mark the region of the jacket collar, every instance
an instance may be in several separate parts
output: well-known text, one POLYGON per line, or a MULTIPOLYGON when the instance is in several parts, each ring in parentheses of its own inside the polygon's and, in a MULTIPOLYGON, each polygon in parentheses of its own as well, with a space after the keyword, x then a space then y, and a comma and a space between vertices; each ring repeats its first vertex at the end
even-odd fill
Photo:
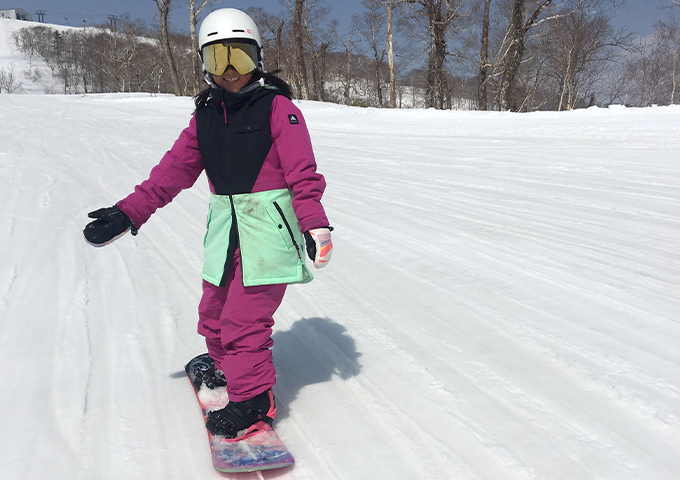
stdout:
POLYGON ((222 88, 215 86, 211 87, 211 92, 210 94, 213 100, 219 105, 224 104, 229 107, 238 107, 248 102, 255 94, 259 90, 263 89, 263 81, 256 81, 251 83, 242 89, 235 93, 228 92, 222 88))

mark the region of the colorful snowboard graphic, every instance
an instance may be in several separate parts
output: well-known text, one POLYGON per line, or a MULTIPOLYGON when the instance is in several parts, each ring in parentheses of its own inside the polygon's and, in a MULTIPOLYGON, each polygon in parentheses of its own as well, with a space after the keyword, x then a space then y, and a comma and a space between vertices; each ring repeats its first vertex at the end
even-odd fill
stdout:
MULTIPOLYGON (((271 426, 263 422, 258 422, 257 430, 235 440, 213 435, 208 432, 214 468, 219 471, 233 473, 277 469, 293 465, 294 459, 271 426)), ((213 362, 206 353, 193 359, 186 365, 185 370, 191 382, 203 413, 204 422, 208 412, 224 407, 228 400, 226 392, 226 387, 210 388, 196 380, 197 376, 201 379, 201 373, 213 368, 213 362)))

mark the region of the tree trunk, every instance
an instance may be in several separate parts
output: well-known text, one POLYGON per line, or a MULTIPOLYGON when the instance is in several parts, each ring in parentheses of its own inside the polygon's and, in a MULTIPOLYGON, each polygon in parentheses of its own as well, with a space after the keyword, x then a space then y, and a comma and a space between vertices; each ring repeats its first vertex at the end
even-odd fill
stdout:
POLYGON ((429 36, 428 49, 428 62, 425 76, 426 80, 426 106, 431 108, 444 109, 448 92, 447 74, 444 67, 447 55, 446 33, 453 23, 461 16, 457 9, 456 5, 442 0, 406 0, 417 15, 423 15, 426 19, 429 36), (416 10, 413 5, 421 5, 422 10, 416 10))
POLYGON ((558 111, 562 111, 564 109, 569 110, 573 109, 575 98, 574 92, 575 82, 575 69, 573 55, 573 49, 569 49, 567 56, 567 61, 564 69, 560 99, 558 107, 558 111))
POLYGON ((384 108, 383 99, 382 85, 381 66, 381 60, 376 60, 375 63, 376 88, 376 92, 378 103, 378 108, 384 108))
POLYGON ((353 46, 353 42, 351 32, 348 41, 346 50, 347 54, 347 62, 345 76, 345 81, 343 91, 343 97, 345 105, 350 105, 351 103, 350 98, 351 94, 352 74, 353 46))
POLYGON ((172 0, 154 0, 155 3, 161 15, 161 37, 160 39, 166 59, 167 65, 169 69, 173 85, 173 93, 177 96, 182 96, 181 87, 176 65, 171 49, 168 32, 168 17, 172 0))
POLYGON ((390 108, 396 108, 396 80, 394 60, 393 33, 393 6, 394 8, 393 0, 386 0, 387 26, 387 38, 388 60, 389 75, 390 95, 390 108))
POLYGON ((511 17, 509 37, 511 42, 505 57, 504 66, 501 77, 501 81, 499 91, 499 107, 503 111, 512 109, 516 111, 517 105, 513 104, 511 97, 515 78, 521 64, 525 49, 524 36, 524 24, 523 20, 524 0, 515 0, 513 5, 511 17))
POLYGON ((483 16, 480 58, 480 66, 478 82, 478 109, 485 112, 488 108, 488 97, 487 90, 489 62, 489 35, 490 13, 490 8, 491 0, 484 0, 484 9, 483 16))
POLYGON ((324 81, 326 73, 326 57, 328 45, 324 43, 320 46, 319 50, 313 53, 311 69, 312 69, 312 80, 313 86, 311 99, 317 101, 325 101, 325 94, 324 81))
POLYGON ((273 70, 277 70, 282 68, 282 58, 281 58, 283 50, 283 31, 285 23, 285 20, 279 20, 277 27, 275 36, 276 48, 276 62, 273 70))
POLYGON ((444 66, 446 55, 445 25, 442 16, 442 5, 440 0, 429 0, 426 6, 428 17, 431 40, 427 77, 428 89, 427 95, 428 101, 428 106, 438 109, 444 109, 448 88, 444 66))
POLYGON ((512 8, 509 31, 510 44, 504 60, 504 65, 501 76, 501 81, 499 91, 499 102, 501 110, 510 110, 517 111, 520 106, 520 102, 512 98, 515 84, 515 78, 521 65, 526 48, 525 39, 527 31, 534 26, 539 16, 544 9, 551 4, 553 0, 545 0, 539 4, 526 22, 524 20, 525 0, 514 0, 512 8))
POLYGON ((676 50, 673 57, 672 77, 672 87, 670 99, 670 103, 671 105, 675 104, 675 96, 677 88, 677 79, 676 81, 677 75, 678 62, 679 56, 676 50))
POLYGON ((202 10, 206 7, 210 0, 203 0, 200 7, 196 8, 196 0, 189 0, 189 20, 191 43, 193 52, 196 56, 193 66, 193 80, 194 94, 197 94, 201 89, 203 74, 202 62, 198 53, 199 47, 196 28, 198 16, 202 10))
POLYGON ((298 71, 297 82, 299 86, 300 94, 301 98, 306 100, 310 98, 309 84, 304 53, 304 37, 306 37, 305 28, 303 24, 304 8, 305 0, 295 0, 294 20, 293 29, 294 35, 295 57, 298 71))

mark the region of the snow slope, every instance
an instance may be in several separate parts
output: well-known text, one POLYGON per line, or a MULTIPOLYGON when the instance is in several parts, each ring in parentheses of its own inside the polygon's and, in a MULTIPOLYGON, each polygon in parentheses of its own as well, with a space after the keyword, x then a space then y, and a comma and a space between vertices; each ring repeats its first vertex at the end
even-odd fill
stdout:
MULTIPOLYGON (((298 462, 288 471, 227 477, 295 479, 624 479, 671 480, 680 476, 680 108, 618 109, 526 114, 437 111, 382 111, 303 102, 320 166, 329 184, 324 203, 336 228, 334 260, 310 285, 291 287, 277 316, 274 351, 279 377, 275 392, 281 409, 277 429, 298 462)), ((212 469, 204 427, 183 364, 205 348, 195 330, 208 193, 204 178, 155 215, 136 237, 128 235, 106 248, 94 249, 81 240, 88 210, 113 204, 141 181, 190 120, 191 99, 140 95, 69 96, 0 95, 0 360, 0 378, 0 479, 185 479, 221 477, 212 469)))
MULTIPOLYGON (((59 93, 63 92, 63 84, 58 79, 54 78, 49 67, 37 57, 31 59, 19 52, 12 37, 13 33, 23 28, 30 28, 38 26, 47 27, 60 31, 73 30, 77 28, 60 25, 5 19, 0 19, 0 71, 7 75, 13 73, 15 81, 12 87, 16 89, 13 94, 30 94, 59 93)), ((3 90, 3 94, 8 93, 3 90)))

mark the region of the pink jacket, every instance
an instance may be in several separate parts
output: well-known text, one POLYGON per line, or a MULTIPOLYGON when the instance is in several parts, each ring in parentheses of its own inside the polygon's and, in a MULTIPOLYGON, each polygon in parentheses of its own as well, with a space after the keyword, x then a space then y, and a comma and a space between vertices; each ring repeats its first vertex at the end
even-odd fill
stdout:
MULTIPOLYGON (((323 176, 316 172, 316 164, 308 131, 300 110, 286 97, 279 95, 274 98, 269 119, 273 143, 253 188, 253 193, 284 188, 291 189, 293 196, 292 203, 301 231, 330 225, 320 201, 326 185, 323 176), (291 115, 299 122, 292 126, 291 115)), ((196 132, 195 115, 171 148, 151 171, 148 179, 135 187, 134 192, 116 204, 132 221, 137 228, 141 227, 157 209, 166 205, 182 190, 192 186, 205 168, 199 149, 196 132)), ((215 193, 211 183, 210 188, 215 193)))

